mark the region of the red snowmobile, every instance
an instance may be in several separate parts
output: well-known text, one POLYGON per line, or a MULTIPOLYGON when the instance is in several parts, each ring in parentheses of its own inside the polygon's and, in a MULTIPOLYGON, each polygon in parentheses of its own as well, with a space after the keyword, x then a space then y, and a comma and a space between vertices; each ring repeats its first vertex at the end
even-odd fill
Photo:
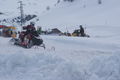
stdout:
POLYGON ((34 46, 39 46, 44 48, 45 50, 45 44, 44 44, 42 39, 38 36, 37 37, 31 34, 24 35, 24 37, 20 37, 20 35, 23 35, 23 33, 21 33, 19 34, 19 38, 14 38, 10 41, 13 42, 14 45, 18 45, 23 47, 26 48, 30 48, 34 46))
POLYGON ((29 25, 25 27, 22 28, 27 31, 23 31, 19 33, 19 37, 17 38, 12 39, 11 42, 13 42, 13 44, 21 46, 25 48, 31 48, 33 46, 39 46, 44 48, 45 50, 45 43, 44 45, 43 41, 39 36, 39 35, 33 26, 29 25))

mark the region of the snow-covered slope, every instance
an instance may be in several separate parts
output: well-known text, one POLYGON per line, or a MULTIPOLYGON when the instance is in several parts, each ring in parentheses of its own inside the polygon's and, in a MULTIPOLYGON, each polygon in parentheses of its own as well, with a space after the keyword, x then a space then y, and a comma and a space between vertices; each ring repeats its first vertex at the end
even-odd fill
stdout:
POLYGON ((70 29, 75 27, 81 24, 85 26, 88 25, 94 26, 97 25, 114 26, 120 26, 119 22, 120 20, 120 1, 118 0, 102 0, 102 4, 100 6, 97 2, 97 0, 75 0, 75 2, 71 3, 66 2, 62 2, 59 4, 53 9, 48 12, 47 12, 42 15, 40 15, 40 22, 38 22, 38 25, 42 25, 44 27, 51 28, 49 27, 53 28, 54 27, 63 28, 65 29, 66 27, 70 28, 70 29))
MULTIPOLYGON (((92 25, 90 26, 97 25, 116 26, 119 26, 120 16, 119 18, 120 10, 120 1, 118 0, 102 0, 102 4, 100 6, 97 1, 98 0, 90 0, 92 1, 86 0, 75 0, 75 1, 71 3, 72 2, 65 2, 61 0, 62 1, 58 4, 56 4, 57 2, 57 0, 23 0, 24 8, 24 13, 27 14, 34 14, 38 16, 39 20, 39 22, 36 22, 37 27, 38 26, 42 26, 46 28, 46 29, 56 27, 61 28, 61 27, 65 29, 65 27, 67 27, 72 28, 81 24, 85 26, 86 25, 92 25), (46 11, 46 7, 50 6, 50 10, 46 11)), ((0 0, 1 4, 0 6, 1 12, 5 13, 4 15, 0 15, 1 16, 0 19, 8 18, 12 18, 17 16, 21 14, 19 14, 19 8, 18 10, 19 4, 19 0, 11 0, 13 1, 7 0, 0 0)))
MULTIPOLYGON (((24 5, 23 4, 24 10, 24 14, 35 14, 35 15, 39 14, 44 11, 46 11, 46 7, 48 6, 52 7, 56 2, 56 0, 21 0, 22 1, 24 5)), ((9 0, 0 0, 0 11, 4 13, 5 14, 1 17, 0 18, 0 19, 9 18, 15 17, 20 15, 20 14, 19 11, 20 13, 19 8, 20 4, 19 3, 20 0, 12 0, 13 1, 9 0)))

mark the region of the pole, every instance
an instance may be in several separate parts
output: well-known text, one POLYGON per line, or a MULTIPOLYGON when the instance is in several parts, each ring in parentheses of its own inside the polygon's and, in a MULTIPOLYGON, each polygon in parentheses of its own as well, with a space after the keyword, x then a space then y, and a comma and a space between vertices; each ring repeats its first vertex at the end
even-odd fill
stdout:
POLYGON ((17 2, 20 4, 20 8, 19 6, 20 10, 20 24, 22 27, 25 23, 24 14, 23 8, 23 4, 22 1, 17 2))

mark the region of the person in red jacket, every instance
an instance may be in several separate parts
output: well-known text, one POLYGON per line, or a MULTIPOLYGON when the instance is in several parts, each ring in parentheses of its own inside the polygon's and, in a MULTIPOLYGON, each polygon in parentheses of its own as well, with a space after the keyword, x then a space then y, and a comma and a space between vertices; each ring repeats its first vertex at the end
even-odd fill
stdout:
POLYGON ((26 28, 26 33, 28 34, 33 32, 36 31, 35 26, 34 28, 35 24, 34 22, 30 22, 30 25, 27 25, 26 28))
POLYGON ((36 34, 34 33, 37 32, 36 30, 34 26, 36 24, 34 22, 30 22, 30 25, 25 26, 24 25, 23 30, 27 30, 26 31, 22 31, 19 36, 22 42, 24 41, 24 37, 27 35, 33 35, 30 37, 35 36, 37 36, 35 35, 37 35, 38 37, 37 33, 36 34))

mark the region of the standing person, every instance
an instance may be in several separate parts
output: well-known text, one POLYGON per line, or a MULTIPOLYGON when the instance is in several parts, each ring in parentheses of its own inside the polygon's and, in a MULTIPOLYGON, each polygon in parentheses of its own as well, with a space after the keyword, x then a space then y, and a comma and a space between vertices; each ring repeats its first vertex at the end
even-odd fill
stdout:
POLYGON ((84 29, 81 24, 80 27, 80 34, 83 38, 85 36, 84 29))

